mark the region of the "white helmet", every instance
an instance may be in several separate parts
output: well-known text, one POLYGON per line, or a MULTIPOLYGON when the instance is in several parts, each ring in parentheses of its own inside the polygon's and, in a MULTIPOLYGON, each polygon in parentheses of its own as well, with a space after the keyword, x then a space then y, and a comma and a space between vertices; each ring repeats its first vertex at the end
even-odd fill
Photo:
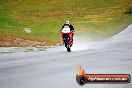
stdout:
POLYGON ((70 24, 70 22, 68 21, 66 21, 65 24, 70 24))

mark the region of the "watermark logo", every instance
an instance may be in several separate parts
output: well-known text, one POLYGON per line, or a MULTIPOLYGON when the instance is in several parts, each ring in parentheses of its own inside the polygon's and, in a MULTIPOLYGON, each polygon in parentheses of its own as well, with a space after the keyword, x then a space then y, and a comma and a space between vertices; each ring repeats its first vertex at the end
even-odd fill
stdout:
POLYGON ((85 70, 82 68, 82 66, 78 67, 77 71, 78 71, 76 75, 76 80, 79 85, 90 84, 96 84, 94 83, 99 84, 97 83, 102 84, 121 84, 119 83, 124 84, 126 84, 127 82, 127 84, 131 82, 131 76, 128 74, 86 74, 85 70))

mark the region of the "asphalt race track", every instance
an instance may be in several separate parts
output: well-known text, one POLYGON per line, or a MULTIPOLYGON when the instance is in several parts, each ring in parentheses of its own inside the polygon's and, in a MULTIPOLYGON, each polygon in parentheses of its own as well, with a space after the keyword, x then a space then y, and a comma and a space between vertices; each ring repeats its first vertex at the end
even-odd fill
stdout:
POLYGON ((24 52, 23 48, 11 47, 13 48, 0 48, 0 88, 132 88, 132 83, 128 84, 87 84, 83 86, 77 85, 75 76, 76 78, 77 67, 81 65, 82 65, 86 72, 92 74, 92 73, 103 74, 128 74, 132 75, 132 25, 128 27, 123 31, 109 39, 104 41, 92 44, 78 45, 73 46, 72 50, 74 50, 72 52, 68 53, 63 46, 59 47, 55 47, 44 50, 37 50, 35 47, 31 52, 25 51, 24 52))

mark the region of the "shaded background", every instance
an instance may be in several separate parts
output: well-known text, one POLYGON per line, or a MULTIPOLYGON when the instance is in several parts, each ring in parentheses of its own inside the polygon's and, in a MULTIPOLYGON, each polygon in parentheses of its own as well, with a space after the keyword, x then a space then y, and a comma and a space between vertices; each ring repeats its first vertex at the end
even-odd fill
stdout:
POLYGON ((99 40, 105 39, 114 35, 118 33, 124 29, 130 24, 132 23, 132 0, 35 0, 37 1, 31 0, 1 0, 0 3, 0 46, 38 46, 55 45, 59 45, 61 42, 60 32, 59 31, 61 27, 66 20, 69 20, 74 27, 76 31, 76 33, 75 34, 80 36, 85 35, 85 37, 94 41, 99 40))

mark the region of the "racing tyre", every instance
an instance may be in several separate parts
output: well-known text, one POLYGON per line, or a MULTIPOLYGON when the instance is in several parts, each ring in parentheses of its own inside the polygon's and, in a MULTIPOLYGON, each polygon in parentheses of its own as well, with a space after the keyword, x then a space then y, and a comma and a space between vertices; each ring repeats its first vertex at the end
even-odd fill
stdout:
POLYGON ((67 51, 70 52, 72 50, 69 48, 67 48, 67 51))

